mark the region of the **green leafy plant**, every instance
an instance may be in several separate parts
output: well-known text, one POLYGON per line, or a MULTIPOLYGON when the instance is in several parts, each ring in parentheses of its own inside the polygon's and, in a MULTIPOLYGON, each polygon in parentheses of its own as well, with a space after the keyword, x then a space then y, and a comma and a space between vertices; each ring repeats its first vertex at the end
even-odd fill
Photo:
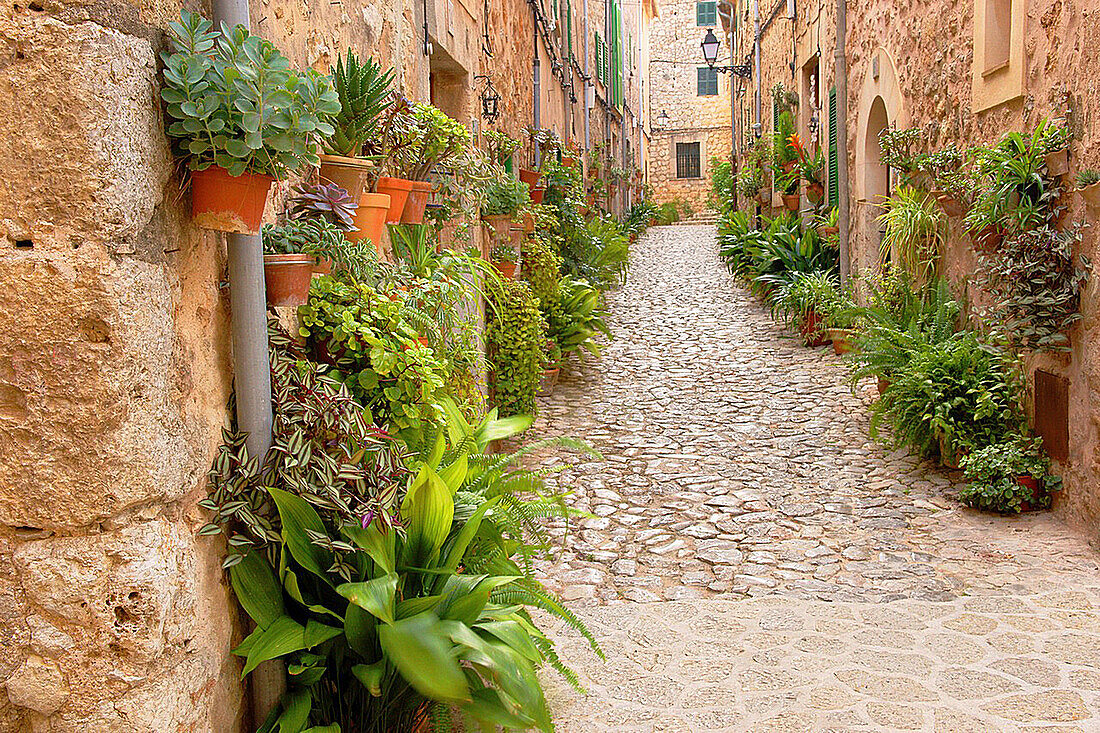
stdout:
POLYGON ((501 167, 505 167, 509 165, 514 154, 521 145, 520 141, 501 131, 486 130, 484 136, 490 160, 501 167))
POLYGON ((264 224, 262 232, 263 245, 265 254, 283 254, 302 253, 320 256, 328 256, 343 247, 346 243, 342 230, 326 219, 300 219, 288 221, 284 224, 264 224))
POLYGON ((778 170, 797 162, 798 155, 790 139, 795 133, 795 129, 793 117, 790 111, 784 111, 778 116, 776 128, 772 137, 772 159, 774 169, 778 170))
POLYGON ((919 282, 925 282, 936 277, 947 237, 947 220, 943 211, 927 193, 910 186, 901 186, 894 195, 883 200, 881 207, 885 211, 875 220, 884 227, 881 245, 881 254, 884 261, 892 257, 919 282))
POLYGON ((1019 433, 1027 422, 1021 399, 1025 392, 1022 374, 1017 364, 1005 353, 981 342, 973 331, 963 331, 943 341, 917 345, 903 365, 892 375, 893 381, 872 408, 871 434, 876 437, 883 422, 888 421, 893 434, 892 445, 910 445, 926 455, 950 461, 975 449, 1003 441, 1007 436, 1019 433))
POLYGON ((324 144, 326 152, 330 154, 351 157, 360 157, 367 140, 380 134, 381 121, 390 101, 391 89, 394 79, 394 71, 390 69, 385 71, 370 57, 361 62, 357 55, 349 48, 345 58, 338 58, 336 66, 330 69, 335 90, 339 99, 340 109, 333 120, 334 131, 324 144))
POLYGON ((599 333, 610 339, 612 334, 605 320, 607 313, 602 305, 599 292, 586 281, 565 276, 558 283, 554 297, 544 309, 549 335, 565 354, 582 349, 594 354, 598 353, 600 347, 596 340, 599 333))
POLYGON ((983 285, 996 301, 992 314, 998 320, 1006 338, 1020 348, 1056 351, 1070 351, 1068 330, 1083 317, 1080 312, 1080 298, 1083 287, 1088 282, 1091 265, 1086 257, 1074 257, 1074 247, 1081 241, 1080 229, 1060 231, 1045 226, 1021 233, 1006 240, 996 252, 980 255, 983 285))
POLYGON ((243 26, 212 31, 212 23, 187 9, 181 10, 180 19, 169 24, 169 35, 175 52, 162 54, 165 67, 161 95, 171 122, 166 129, 178 156, 186 160, 191 171, 201 171, 217 164, 235 177, 246 173, 268 174, 282 179, 289 172, 319 164, 318 143, 335 132, 330 120, 340 111, 339 101, 328 77, 312 70, 302 73, 293 70, 288 59, 269 41, 250 34, 243 26))
POLYGON ((537 157, 538 171, 543 171, 546 165, 554 159, 561 148, 561 141, 556 132, 548 128, 543 129, 527 126, 526 131, 531 141, 533 154, 537 157))
POLYGON ((1041 438, 1016 437, 978 449, 963 458, 961 463, 968 485, 958 493, 960 501, 975 508, 1005 513, 1017 513, 1023 510, 1024 501, 1034 508, 1050 506, 1049 492, 1061 489, 1061 478, 1050 473, 1050 463, 1042 448, 1041 438), (1035 480, 1041 490, 1037 492, 1020 480, 1021 476, 1035 480))
POLYGON ((746 159, 737 173, 736 184, 737 193, 750 199, 755 198, 765 186, 764 173, 760 163, 756 160, 746 159))
POLYGON ((471 138, 469 129, 430 104, 420 103, 413 106, 406 125, 398 127, 397 137, 399 141, 390 162, 391 170, 403 178, 416 181, 427 181, 430 172, 442 174, 448 173, 452 165, 470 145, 471 138))
POLYGON ((711 188, 708 198, 708 205, 711 209, 721 212, 727 207, 732 205, 738 189, 738 177, 734 175, 731 162, 712 157, 710 163, 710 178, 711 188))
POLYGON ((436 357, 432 349, 419 343, 419 334, 402 302, 387 297, 365 283, 343 282, 327 275, 312 280, 309 303, 299 308, 300 333, 314 349, 335 367, 334 377, 340 379, 363 406, 368 419, 396 434, 440 419, 438 400, 442 396, 447 377, 445 366, 436 357))
POLYGON ((906 174, 911 174, 917 167, 918 156, 913 147, 919 145, 923 138, 921 130, 916 128, 901 130, 889 126, 879 133, 880 158, 881 164, 906 174))
POLYGON ((786 286, 799 274, 818 272, 834 272, 838 270, 839 256, 837 249, 826 244, 813 228, 800 231, 800 221, 796 216, 784 217, 780 216, 771 221, 766 229, 750 239, 747 255, 750 261, 750 270, 747 278, 756 291, 766 296, 774 289, 786 286))
POLYGON ((792 279, 772 293, 770 301, 773 316, 781 318, 786 326, 800 331, 807 342, 811 342, 822 335, 825 329, 830 326, 829 317, 840 312, 848 303, 835 273, 816 271, 806 273, 800 272, 794 273, 792 279))
POLYGON ((501 171, 500 175, 489 183, 485 188, 484 200, 481 205, 481 217, 501 215, 515 216, 530 202, 528 186, 517 178, 501 171))
POLYGON ((539 302, 543 310, 558 296, 558 286, 561 275, 562 258, 557 254, 549 243, 539 238, 528 238, 523 245, 523 266, 522 277, 529 285, 533 294, 539 302))
POLYGON ((1100 182, 1100 171, 1093 169, 1087 169, 1079 172, 1074 180, 1079 190, 1093 185, 1100 182))
POLYGON ((354 201, 347 191, 334 183, 324 184, 302 182, 293 188, 293 196, 288 200, 289 214, 294 219, 307 219, 322 218, 346 232, 354 229, 354 217, 358 207, 358 202, 354 201))
POLYGON ((521 281, 505 279, 496 287, 491 289, 489 295, 493 308, 488 320, 486 339, 492 370, 492 384, 497 406, 502 415, 532 414, 535 410, 535 395, 542 376, 544 361, 541 344, 546 335, 546 324, 538 308, 538 304, 528 285, 521 281))
POLYGON ((514 263, 518 260, 518 256, 515 250, 511 244, 497 243, 491 248, 489 253, 490 261, 496 264, 505 263, 514 263))

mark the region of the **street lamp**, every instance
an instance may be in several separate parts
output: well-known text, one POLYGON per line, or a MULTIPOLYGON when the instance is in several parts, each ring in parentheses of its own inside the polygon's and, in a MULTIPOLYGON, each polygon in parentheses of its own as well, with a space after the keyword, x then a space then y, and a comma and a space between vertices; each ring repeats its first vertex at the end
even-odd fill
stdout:
POLYGON ((668 124, 670 120, 670 118, 666 110, 661 110, 654 120, 654 124, 660 128, 662 128, 668 124))
POLYGON ((701 44, 704 59, 710 68, 721 73, 729 73, 735 76, 746 79, 752 77, 752 69, 751 64, 734 65, 724 66, 716 66, 716 64, 720 46, 720 42, 713 32, 713 29, 708 28, 705 36, 701 44))
POLYGON ((493 123, 499 118, 499 105, 501 98, 488 76, 475 76, 475 81, 484 80, 484 86, 480 95, 480 99, 482 106, 482 115, 489 123, 493 123))

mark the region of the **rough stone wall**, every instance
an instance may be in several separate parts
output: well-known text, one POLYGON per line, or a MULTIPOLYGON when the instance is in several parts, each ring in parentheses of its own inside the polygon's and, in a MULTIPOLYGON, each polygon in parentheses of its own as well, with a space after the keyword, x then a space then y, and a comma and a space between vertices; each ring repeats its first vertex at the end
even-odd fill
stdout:
MULTIPOLYGON (((697 96, 697 68, 704 65, 700 43, 707 29, 696 26, 696 3, 692 0, 667 0, 661 3, 660 17, 651 24, 649 33, 650 53, 649 89, 651 113, 655 118, 667 112, 668 122, 662 126, 655 122, 649 149, 650 156, 649 181, 659 202, 683 199, 697 212, 705 208, 709 190, 710 158, 728 159, 731 151, 731 79, 729 75, 719 75, 717 96, 697 96), (701 177, 697 179, 676 179, 675 142, 701 142, 701 177)), ((719 56, 719 64, 729 64, 729 45, 723 42, 719 56)), ((721 25, 715 28, 716 35, 723 38, 721 25)))
MULTIPOLYGON (((1090 50, 1100 44, 1100 1, 1066 3, 1061 0, 1028 0, 1017 5, 1026 13, 1024 34, 1015 41, 1024 48, 1024 94, 1020 98, 976 112, 973 96, 974 0, 904 3, 888 0, 858 0, 848 5, 847 61, 849 66, 847 112, 852 229, 850 242, 855 270, 865 272, 878 265, 877 191, 866 176, 877 147, 869 130, 871 104, 880 97, 890 124, 900 128, 921 127, 931 151, 952 143, 962 146, 993 143, 1007 130, 1030 132, 1041 118, 1068 114, 1074 135, 1063 203, 1068 209, 1062 222, 1087 222, 1080 253, 1097 260, 1097 212, 1086 210, 1082 200, 1070 190, 1077 170, 1100 167, 1100 58, 1090 50)), ((1028 359, 1029 373, 1040 367, 1070 381, 1070 458, 1061 469, 1067 486, 1056 502, 1056 510, 1077 527, 1092 527, 1100 517, 1100 453, 1096 450, 1100 428, 1100 296, 1094 275, 1082 301, 1083 320, 1072 330, 1073 353, 1065 357, 1035 356, 1028 359)), ((790 20, 776 20, 763 36, 764 124, 770 126, 769 86, 777 79, 790 80, 802 87, 798 72, 792 80, 789 64, 793 61, 798 70, 816 54, 820 54, 822 143, 826 138, 827 91, 835 82, 833 59, 835 4, 818 1, 798 5, 792 49, 790 20)), ((981 298, 971 283, 978 260, 959 218, 951 218, 945 272, 973 301, 981 298)), ((742 21, 741 56, 751 51, 751 2, 737 5, 742 21)), ((805 135, 809 111, 803 98, 798 126, 805 135)), ((752 87, 743 101, 750 123, 752 87)), ((762 6, 765 22, 770 7, 762 6)))

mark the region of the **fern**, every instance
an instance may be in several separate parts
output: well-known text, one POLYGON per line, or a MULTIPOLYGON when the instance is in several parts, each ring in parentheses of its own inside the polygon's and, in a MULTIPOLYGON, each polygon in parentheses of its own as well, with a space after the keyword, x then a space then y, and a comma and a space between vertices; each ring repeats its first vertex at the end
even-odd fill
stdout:
POLYGON ((584 623, 571 611, 550 591, 534 578, 525 577, 508 585, 495 589, 490 597, 492 602, 510 605, 520 605, 537 607, 564 621, 586 639, 593 650, 602 660, 607 658, 595 637, 584 623))

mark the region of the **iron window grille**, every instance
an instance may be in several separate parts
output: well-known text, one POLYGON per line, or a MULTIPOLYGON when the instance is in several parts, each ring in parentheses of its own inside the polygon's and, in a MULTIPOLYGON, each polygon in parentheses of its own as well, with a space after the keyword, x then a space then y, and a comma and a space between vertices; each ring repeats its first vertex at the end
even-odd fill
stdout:
POLYGON ((676 143, 676 170, 678 179, 697 178, 701 178, 701 167, 700 142, 692 142, 690 143, 676 143))

